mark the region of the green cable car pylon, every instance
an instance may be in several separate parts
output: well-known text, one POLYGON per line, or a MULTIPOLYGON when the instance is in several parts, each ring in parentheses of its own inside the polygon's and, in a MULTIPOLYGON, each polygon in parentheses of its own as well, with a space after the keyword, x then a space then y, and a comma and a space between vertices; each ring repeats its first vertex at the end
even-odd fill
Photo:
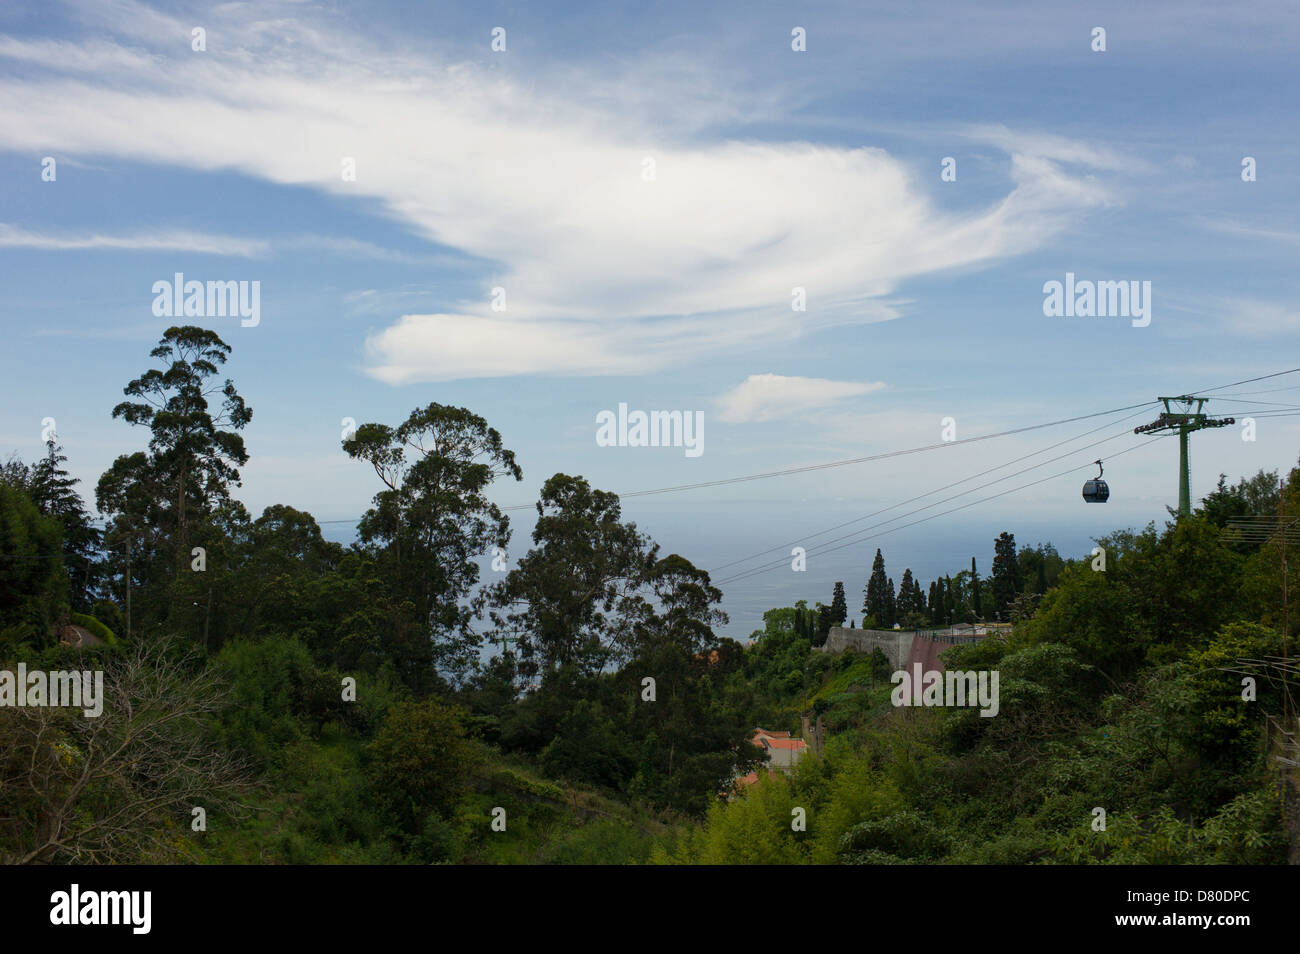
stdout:
POLYGON ((1165 410, 1156 421, 1134 428, 1134 434, 1157 432, 1178 432, 1180 443, 1179 505, 1178 512, 1180 517, 1190 515, 1191 509, 1188 446, 1189 433, 1201 429, 1228 426, 1236 423, 1233 418, 1211 418, 1202 411, 1207 398, 1184 396, 1157 398, 1165 405, 1165 410), (1170 404, 1178 404, 1183 409, 1174 411, 1170 404))

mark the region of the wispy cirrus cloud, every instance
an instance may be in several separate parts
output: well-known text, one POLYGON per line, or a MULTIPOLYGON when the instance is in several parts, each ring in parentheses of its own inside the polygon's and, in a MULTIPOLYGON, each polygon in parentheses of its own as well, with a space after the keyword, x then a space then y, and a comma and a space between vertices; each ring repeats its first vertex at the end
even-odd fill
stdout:
POLYGON ((1254 239, 1259 239, 1290 244, 1300 244, 1300 231, 1289 229, 1270 228, 1261 226, 1249 225, 1237 221, 1225 220, 1212 220, 1201 218, 1200 222, 1211 230, 1239 237, 1254 239))
POLYGON ((1006 152, 1034 156, 1056 162, 1079 164, 1106 171, 1149 172, 1158 168, 1155 164, 1130 154, 1107 147, 1056 134, 1021 130, 1013 130, 1003 125, 984 124, 964 126, 961 131, 968 139, 992 145, 1006 152))
POLYGON ((1238 298, 1223 300, 1219 309, 1223 317, 1223 324, 1230 331, 1250 337, 1276 337, 1284 335, 1293 335, 1300 330, 1300 306, 1253 299, 1238 298))
POLYGON ((88 250, 93 249, 139 251, 183 251, 228 256, 254 257, 268 254, 271 245, 265 240, 183 231, 168 230, 115 235, 98 233, 59 233, 35 232, 0 222, 0 248, 25 248, 49 250, 88 250))
MULTIPOLYGON (((401 315, 365 340, 366 370, 390 384, 512 374, 635 374, 717 351, 788 340, 834 325, 889 320, 900 313, 887 299, 907 280, 956 268, 985 265, 1038 247, 1110 195, 1096 179, 1065 170, 1063 162, 1110 170, 1116 160, 1098 149, 995 129, 985 135, 1008 154, 1006 194, 983 209, 954 213, 935 203, 907 163, 881 149, 786 142, 719 140, 653 121, 642 108, 656 73, 579 84, 571 67, 522 82, 473 64, 378 48, 303 16, 268 29, 234 6, 211 10, 209 35, 220 38, 220 55, 191 53, 173 34, 182 25, 163 15, 137 16, 129 39, 87 41, 71 58, 64 46, 5 38, 0 53, 39 75, 0 78, 1 148, 113 157, 242 175, 372 201, 419 236, 485 261, 481 298, 448 302, 436 313, 401 315), (505 288, 509 305, 497 313, 488 304, 492 286, 505 288), (791 311, 794 288, 806 291, 808 311, 791 311), (356 160, 355 182, 339 175, 344 157, 356 160), (97 65, 93 82, 77 72, 81 61, 97 65)), ((685 112, 729 94, 704 72, 694 93, 675 81, 670 90, 685 112)))
POLYGON ((252 238, 201 232, 158 229, 119 234, 96 232, 57 232, 35 231, 6 223, 0 223, 0 248, 24 248, 54 251, 75 251, 88 250, 188 252, 247 258, 286 254, 302 251, 323 252, 338 258, 379 260, 409 264, 462 265, 464 257, 432 252, 422 254, 406 252, 351 238, 316 235, 289 236, 272 239, 252 238))

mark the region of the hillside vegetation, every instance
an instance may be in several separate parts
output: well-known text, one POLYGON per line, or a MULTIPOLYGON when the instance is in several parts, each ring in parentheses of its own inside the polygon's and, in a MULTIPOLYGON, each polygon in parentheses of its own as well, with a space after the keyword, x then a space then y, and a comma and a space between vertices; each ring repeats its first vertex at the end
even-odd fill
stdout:
MULTIPOLYGON (((163 365, 129 383, 113 415, 150 431, 148 447, 119 456, 94 489, 105 528, 96 529, 55 445, 34 465, 12 459, 0 473, 0 669, 103 669, 105 711, 96 719, 69 708, 0 706, 0 861, 25 863, 185 861, 196 863, 985 863, 1008 864, 1282 863, 1297 858, 1296 783, 1281 770, 1283 548, 1241 540, 1227 524, 1236 515, 1300 517, 1300 469, 1219 484, 1191 516, 1097 540, 1106 558, 1065 559, 1049 544, 1018 549, 1011 531, 997 537, 987 578, 971 563, 925 587, 907 569, 896 588, 880 551, 863 571, 863 626, 930 626, 1001 618, 1012 630, 945 651, 946 668, 1000 673, 999 713, 987 719, 971 708, 895 708, 884 654, 823 653, 828 628, 845 624, 849 606, 842 582, 826 604, 773 608, 747 646, 718 636, 721 594, 701 567, 661 549, 622 513, 618 497, 563 473, 544 482, 529 547, 490 583, 480 579, 479 561, 510 542, 509 520, 488 498, 492 483, 523 476, 501 436, 471 410, 430 403, 396 425, 362 424, 341 449, 375 475, 377 491, 350 547, 326 541, 312 515, 280 504, 253 518, 231 493, 248 458, 240 432, 254 417, 231 382, 212 379, 231 349, 209 330, 172 327, 153 354, 163 365), (800 732, 803 715, 822 724, 825 744, 787 774, 765 772, 753 727, 800 732), (59 644, 70 623, 92 631, 104 645, 78 650, 59 644), (738 793, 734 779, 757 769, 759 782, 738 793)), ((1286 585, 1295 594, 1299 559, 1291 548, 1286 585)))

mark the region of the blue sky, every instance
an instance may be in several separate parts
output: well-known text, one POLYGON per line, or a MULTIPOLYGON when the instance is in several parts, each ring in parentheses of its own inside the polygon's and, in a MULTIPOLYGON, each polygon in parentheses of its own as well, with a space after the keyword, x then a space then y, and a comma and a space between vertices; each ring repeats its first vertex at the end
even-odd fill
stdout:
MULTIPOLYGON (((226 370, 254 410, 240 496, 252 511, 283 501, 331 521, 359 516, 376 488, 374 476, 339 450, 341 419, 395 423, 430 400, 466 406, 486 417, 518 454, 526 480, 498 489, 501 504, 528 504, 552 472, 581 473, 603 489, 631 491, 775 470, 937 443, 946 416, 962 439, 1213 387, 1299 366, 1296 87, 1300 18, 1292 4, 1149 3, 813 4, 569 4, 540 10, 513 4, 6 4, 0 15, 0 273, 6 346, 0 353, 0 453, 40 454, 42 419, 50 416, 87 491, 116 455, 144 446, 145 436, 108 415, 170 319, 154 317, 152 283, 173 277, 261 282, 261 323, 205 318, 235 349, 226 370), (1043 285, 1070 272, 1080 279, 1151 281, 1151 319, 1045 317, 1043 285), (704 454, 688 458, 679 447, 597 447, 595 414, 618 408, 703 412, 704 454), (956 181, 940 180, 943 157, 956 159, 956 181), (806 289, 807 311, 792 311, 792 288, 806 289), (505 28, 506 50, 491 50, 493 28, 505 28), (793 28, 806 31, 806 51, 791 50, 793 28), (55 158, 56 180, 42 181, 43 158, 55 158), (1092 50, 1096 26, 1106 28, 1106 51, 1092 50), (1256 181, 1241 179, 1246 156, 1256 160, 1256 181), (343 181, 343 158, 355 159, 356 181, 343 181)), ((1084 469, 893 534, 727 589, 734 631, 748 632, 763 600, 827 599, 836 578, 857 593, 879 545, 896 580, 907 563, 925 579, 978 558, 986 569, 1000 529, 1079 553, 1092 535, 1162 519, 1176 497, 1176 445, 1164 440, 1108 462, 1113 502, 1088 508, 1078 496, 1089 462, 1139 445, 1125 430, 1156 416, 1154 408, 891 460, 626 502, 628 511, 650 534, 705 566, 720 566, 1107 425, 1043 455, 1069 457, 951 503, 960 505, 1075 466, 1084 469)), ((1293 466, 1300 446, 1296 417, 1258 417, 1254 442, 1234 426, 1193 438, 1193 493, 1208 492, 1217 477, 1293 466)), ((1298 402, 1296 375, 1229 389, 1210 409, 1224 415, 1298 402)))

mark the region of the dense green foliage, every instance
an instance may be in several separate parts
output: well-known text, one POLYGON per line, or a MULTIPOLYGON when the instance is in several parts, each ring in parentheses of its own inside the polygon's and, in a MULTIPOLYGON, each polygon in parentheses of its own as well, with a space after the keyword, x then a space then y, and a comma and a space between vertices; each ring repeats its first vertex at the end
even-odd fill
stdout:
POLYGON ((1192 517, 1098 539, 1100 557, 1064 560, 1050 544, 1019 548, 1009 530, 994 540, 990 576, 981 579, 974 557, 924 587, 908 567, 896 589, 879 549, 864 585, 863 627, 917 629, 1001 619, 1016 624, 944 650, 946 668, 999 673, 999 713, 988 719, 971 708, 895 708, 886 653, 823 652, 828 631, 848 617, 844 582, 835 582, 829 602, 770 609, 747 645, 719 636, 721 595, 705 570, 661 548, 623 514, 619 498, 576 475, 554 474, 542 487, 530 547, 490 586, 480 581, 480 565, 510 543, 510 523, 488 495, 495 480, 523 475, 499 434, 470 410, 430 403, 396 426, 364 424, 343 440, 343 452, 373 469, 379 487, 350 547, 325 540, 313 515, 279 504, 252 518, 231 494, 248 457, 238 433, 253 417, 231 382, 212 380, 231 349, 209 330, 172 327, 152 354, 163 365, 130 382, 114 414, 149 430, 147 448, 119 456, 96 486, 107 532, 96 530, 52 440, 42 461, 0 466, 0 667, 103 668, 107 678, 102 721, 65 710, 0 708, 0 860, 29 862, 444 863, 1281 863, 1300 841, 1283 816, 1294 781, 1278 771, 1268 726, 1281 710, 1280 656, 1300 554, 1236 535, 1229 522, 1240 516, 1300 516, 1300 471, 1220 483, 1192 517), (788 773, 766 771, 754 727, 808 737, 813 747, 788 773), (69 622, 104 641, 92 650, 59 645, 69 622))

